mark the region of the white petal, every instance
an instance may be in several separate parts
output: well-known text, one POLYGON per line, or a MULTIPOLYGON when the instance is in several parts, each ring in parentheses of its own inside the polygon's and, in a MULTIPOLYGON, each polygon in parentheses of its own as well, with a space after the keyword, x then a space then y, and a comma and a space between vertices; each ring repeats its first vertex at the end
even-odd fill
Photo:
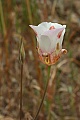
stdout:
POLYGON ((46 22, 43 22, 37 26, 31 25, 29 25, 34 31, 37 35, 40 35, 46 31, 49 30, 49 29, 51 25, 51 21, 50 23, 46 22))
POLYGON ((37 26, 40 26, 38 27, 42 26, 47 29, 45 31, 49 30, 50 26, 51 28, 51 22, 43 22, 37 26))
POLYGON ((64 27, 65 29, 66 25, 62 25, 57 23, 45 22, 43 22, 37 26, 32 25, 28 25, 34 30, 34 32, 40 35, 46 31, 48 31, 52 25, 53 26, 55 27, 53 28, 60 28, 64 27))
POLYGON ((66 28, 66 25, 63 25, 64 28, 66 28))
POLYGON ((47 30, 43 27, 45 26, 39 26, 29 25, 34 31, 37 35, 41 35, 42 33, 46 31, 47 30))
POLYGON ((62 27, 66 28, 66 25, 62 25, 57 23, 51 23, 51 26, 54 26, 56 28, 62 28, 62 27))
POLYGON ((53 26, 55 27, 53 28, 62 28, 62 27, 66 28, 66 25, 62 25, 57 23, 46 22, 43 22, 37 26, 44 26, 46 29, 46 31, 49 30, 50 27, 53 26))
POLYGON ((65 31, 66 25, 62 25, 57 23, 45 22, 43 22, 37 26, 31 25, 30 26, 35 32, 37 35, 37 40, 39 43, 39 47, 40 47, 42 51, 46 52, 50 52, 55 49, 56 49, 56 46, 58 42, 60 46, 60 49, 62 47, 62 43, 65 31), (63 31, 60 37, 59 39, 58 37, 59 32, 63 31), (54 26, 55 29, 49 29, 54 26))
POLYGON ((64 29, 61 36, 59 42, 60 40, 60 45, 62 45, 63 40, 65 32, 65 29, 64 29))
POLYGON ((44 35, 48 36, 50 40, 54 40, 55 37, 57 37, 58 33, 63 30, 64 30, 64 27, 61 28, 49 30, 43 33, 42 35, 44 35))
POLYGON ((45 52, 49 53, 51 50, 51 42, 48 36, 42 35, 41 36, 39 42, 39 46, 42 51, 45 52))
POLYGON ((49 30, 50 26, 51 28, 51 22, 43 22, 37 26, 31 25, 29 25, 34 31, 36 33, 39 35, 40 35, 46 31, 49 30))
POLYGON ((62 44, 64 31, 64 27, 61 28, 49 30, 42 35, 44 35, 48 36, 50 40, 51 44, 51 49, 49 50, 53 50, 56 49, 56 46, 58 42, 61 48, 62 44), (58 38, 58 33, 62 31, 63 29, 63 32, 60 38, 58 38))

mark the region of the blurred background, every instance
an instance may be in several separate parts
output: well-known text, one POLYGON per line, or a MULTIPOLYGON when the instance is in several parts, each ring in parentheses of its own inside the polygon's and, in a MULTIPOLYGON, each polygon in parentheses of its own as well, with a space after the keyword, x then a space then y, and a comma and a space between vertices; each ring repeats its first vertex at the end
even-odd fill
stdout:
POLYGON ((46 97, 44 101, 44 103, 39 115, 38 120, 80 120, 80 0, 0 0, 0 120, 19 120, 19 107, 20 85, 20 73, 19 50, 19 44, 21 37, 22 39, 24 44, 25 52, 26 54, 24 63, 23 82, 23 120, 32 120, 32 119, 35 115, 41 100, 46 82, 47 78, 47 73, 48 69, 46 65, 45 65, 39 61, 36 49, 36 40, 34 32, 33 32, 29 26, 30 24, 37 25, 42 22, 44 21, 49 22, 47 21, 56 22, 62 24, 66 24, 67 26, 65 37, 64 36, 63 48, 67 49, 68 53, 67 54, 62 56, 58 62, 55 65, 51 66, 51 72, 49 84, 46 97))

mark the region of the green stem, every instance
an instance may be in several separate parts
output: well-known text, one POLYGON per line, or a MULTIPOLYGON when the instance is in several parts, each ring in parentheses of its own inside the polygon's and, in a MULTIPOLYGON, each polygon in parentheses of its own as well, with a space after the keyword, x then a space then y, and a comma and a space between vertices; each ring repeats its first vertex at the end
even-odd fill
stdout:
POLYGON ((49 81, 50 71, 51 66, 48 66, 48 76, 47 81, 44 92, 40 105, 36 114, 35 118, 32 120, 37 120, 39 113, 41 109, 42 105, 44 101, 45 96, 46 94, 49 81))
POLYGON ((21 75, 20 88, 20 120, 22 119, 22 85, 23 73, 23 63, 21 63, 21 75))
POLYGON ((4 18, 3 11, 2 4, 1 0, 0 1, 0 13, 2 25, 4 37, 6 36, 6 28, 4 18))

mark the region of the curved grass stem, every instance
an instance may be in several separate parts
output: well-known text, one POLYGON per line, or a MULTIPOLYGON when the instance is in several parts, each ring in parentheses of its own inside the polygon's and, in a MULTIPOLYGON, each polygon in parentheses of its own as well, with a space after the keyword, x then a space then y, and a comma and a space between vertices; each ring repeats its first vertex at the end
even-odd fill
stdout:
POLYGON ((32 120, 37 120, 39 113, 41 109, 42 105, 44 101, 45 96, 47 91, 49 81, 50 71, 51 66, 48 66, 48 76, 47 81, 44 92, 41 102, 36 114, 35 118, 32 120))

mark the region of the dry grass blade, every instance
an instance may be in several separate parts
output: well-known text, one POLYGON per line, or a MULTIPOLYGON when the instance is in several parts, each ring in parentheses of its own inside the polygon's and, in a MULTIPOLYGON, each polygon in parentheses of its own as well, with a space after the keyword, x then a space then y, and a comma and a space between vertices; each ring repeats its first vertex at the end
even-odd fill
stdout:
POLYGON ((30 1, 28 0, 26 0, 26 2, 28 13, 30 24, 33 24, 32 15, 30 5, 30 1))

